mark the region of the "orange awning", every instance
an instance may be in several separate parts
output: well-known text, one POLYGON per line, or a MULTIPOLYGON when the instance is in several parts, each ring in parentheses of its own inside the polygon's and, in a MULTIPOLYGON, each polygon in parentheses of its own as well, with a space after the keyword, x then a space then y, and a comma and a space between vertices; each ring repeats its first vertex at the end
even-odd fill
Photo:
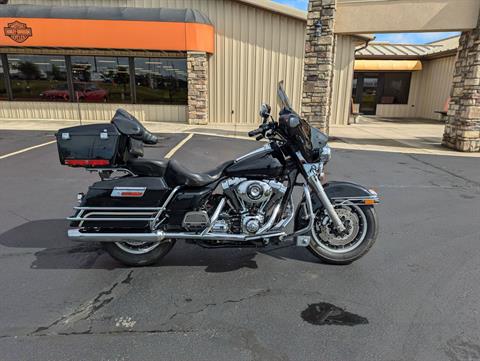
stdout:
POLYGON ((357 71, 418 71, 422 70, 422 64, 420 60, 355 60, 354 70, 357 71))
POLYGON ((72 7, 56 7, 25 5, 1 5, 0 10, 0 46, 78 48, 127 49, 177 51, 203 51, 209 53, 214 53, 214 28, 208 18, 196 10, 188 9, 161 9, 72 7))

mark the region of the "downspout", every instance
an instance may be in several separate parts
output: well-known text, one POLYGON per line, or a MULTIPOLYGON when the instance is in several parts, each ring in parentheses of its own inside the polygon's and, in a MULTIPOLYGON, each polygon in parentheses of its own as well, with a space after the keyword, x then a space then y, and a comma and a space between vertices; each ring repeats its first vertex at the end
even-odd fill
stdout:
POLYGON ((354 53, 355 54, 360 51, 366 49, 369 45, 370 42, 376 40, 376 37, 371 38, 373 39, 368 39, 363 46, 355 50, 354 53))

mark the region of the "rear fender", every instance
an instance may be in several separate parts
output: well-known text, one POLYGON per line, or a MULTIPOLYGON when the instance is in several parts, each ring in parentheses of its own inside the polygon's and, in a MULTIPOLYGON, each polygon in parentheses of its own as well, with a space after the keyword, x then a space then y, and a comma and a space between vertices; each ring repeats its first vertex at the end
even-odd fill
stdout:
MULTIPOLYGON (((379 203, 379 198, 377 193, 362 186, 351 182, 337 182, 330 182, 323 185, 324 189, 332 204, 351 203, 363 206, 370 206, 379 203)), ((304 228, 308 222, 308 216, 306 215, 305 198, 303 198, 296 212, 294 229, 297 230, 304 228)), ((323 205, 316 194, 313 191, 311 196, 314 213, 323 208, 323 205)))

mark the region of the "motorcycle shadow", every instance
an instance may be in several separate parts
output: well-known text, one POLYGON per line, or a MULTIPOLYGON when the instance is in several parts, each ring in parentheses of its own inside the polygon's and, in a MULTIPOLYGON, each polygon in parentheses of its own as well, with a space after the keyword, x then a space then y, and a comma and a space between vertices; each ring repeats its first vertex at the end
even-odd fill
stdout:
MULTIPOLYGON (((69 222, 63 219, 47 219, 27 222, 10 230, 0 234, 0 245, 10 248, 24 249, 27 254, 33 250, 34 259, 30 267, 34 269, 106 269, 127 268, 125 266, 111 258, 99 243, 79 243, 70 241, 66 236, 69 226, 69 222)), ((306 251, 289 245, 279 246, 271 246, 267 248, 251 248, 241 249, 235 248, 210 250, 182 242, 177 242, 172 251, 154 267, 181 267, 188 266, 205 267, 205 272, 214 273, 230 272, 242 269, 257 269, 256 254, 265 254, 280 260, 291 259, 307 262, 317 262, 317 260, 306 251)), ((8 257, 8 252, 1 256, 8 257)))
MULTIPOLYGON (((24 249, 26 253, 33 252, 35 258, 30 267, 36 269, 111 269, 118 268, 118 264, 107 257, 101 257, 104 252, 100 244, 89 244, 72 242, 66 236, 69 224, 68 220, 60 219, 49 219, 47 220, 38 220, 25 223, 1 234, 0 237, 0 244, 6 247, 24 249)), ((3 257, 9 257, 7 252, 3 257)))

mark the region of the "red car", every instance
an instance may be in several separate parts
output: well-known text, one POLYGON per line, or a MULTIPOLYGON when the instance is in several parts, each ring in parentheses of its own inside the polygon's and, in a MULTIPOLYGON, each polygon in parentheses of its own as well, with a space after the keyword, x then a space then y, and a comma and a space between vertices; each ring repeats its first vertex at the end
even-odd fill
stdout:
MULTIPOLYGON (((105 89, 99 88, 96 84, 92 83, 74 83, 75 100, 90 102, 107 102, 108 96, 108 91, 105 89)), ((69 92, 67 84, 62 84, 53 89, 45 91, 40 94, 41 97, 47 100, 62 100, 69 101, 69 92)))

